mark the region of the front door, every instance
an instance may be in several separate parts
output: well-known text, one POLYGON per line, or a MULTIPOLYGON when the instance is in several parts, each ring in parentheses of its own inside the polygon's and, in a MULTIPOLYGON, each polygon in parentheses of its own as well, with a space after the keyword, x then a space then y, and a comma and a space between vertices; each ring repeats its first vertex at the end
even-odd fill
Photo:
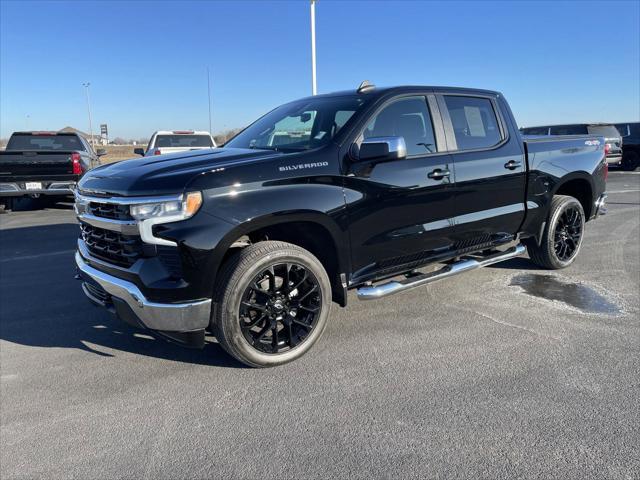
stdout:
POLYGON ((453 244, 454 188, 454 172, 444 144, 444 134, 434 95, 424 94, 392 99, 374 113, 355 143, 370 137, 402 136, 407 146, 407 155, 405 159, 374 163, 350 163, 345 181, 345 192, 348 208, 352 251, 353 283, 379 278, 419 265, 429 258, 450 252, 453 244))

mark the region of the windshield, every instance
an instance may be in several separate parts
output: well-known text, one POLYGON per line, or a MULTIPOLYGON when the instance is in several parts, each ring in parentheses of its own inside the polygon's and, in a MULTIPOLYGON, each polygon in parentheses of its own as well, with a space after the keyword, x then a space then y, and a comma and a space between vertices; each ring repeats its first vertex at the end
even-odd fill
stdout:
POLYGON ((621 136, 618 130, 612 125, 600 125, 596 126, 589 126, 589 133, 591 134, 604 136, 606 138, 618 138, 621 136))
POLYGON ((301 100, 283 105, 268 113, 228 142, 225 146, 235 148, 245 148, 273 150, 290 152, 307 150, 325 145, 330 142, 351 118, 365 104, 365 97, 354 95, 353 96, 321 97, 301 100))
POLYGON ((209 135, 195 135, 176 134, 172 135, 157 135, 155 142, 155 146, 159 148, 180 147, 184 148, 203 147, 213 147, 212 141, 209 135))
POLYGON ((29 135, 15 134, 11 136, 6 148, 8 150, 85 150, 77 136, 73 135, 29 135))

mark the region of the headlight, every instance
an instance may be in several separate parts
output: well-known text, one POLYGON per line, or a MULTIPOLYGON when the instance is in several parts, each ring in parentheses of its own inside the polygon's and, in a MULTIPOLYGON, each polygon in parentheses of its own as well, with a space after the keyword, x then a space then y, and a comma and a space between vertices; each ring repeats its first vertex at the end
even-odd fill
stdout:
POLYGON ((158 219, 152 223, 162 223, 162 218, 167 222, 183 220, 190 218, 196 213, 202 204, 202 196, 200 192, 190 192, 184 196, 183 200, 175 200, 133 205, 130 206, 130 215, 137 220, 158 219))

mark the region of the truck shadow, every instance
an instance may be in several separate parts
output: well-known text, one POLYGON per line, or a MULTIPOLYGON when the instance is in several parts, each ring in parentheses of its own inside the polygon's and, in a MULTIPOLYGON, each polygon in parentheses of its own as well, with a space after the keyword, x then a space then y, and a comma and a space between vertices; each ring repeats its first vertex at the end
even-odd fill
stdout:
POLYGON ((41 210, 45 209, 64 210, 73 210, 73 197, 48 197, 44 196, 38 198, 24 197, 15 199, 12 208, 12 212, 21 212, 41 210))
POLYGON ((20 345, 35 347, 78 349, 105 357, 118 357, 118 351, 161 359, 196 364, 232 368, 245 367, 225 353, 219 345, 209 338, 203 350, 190 349, 173 344, 146 331, 131 327, 100 308, 94 306, 85 298, 79 282, 74 279, 75 271, 73 252, 77 235, 77 224, 58 224, 53 225, 2 230, 0 237, 0 339, 20 345))

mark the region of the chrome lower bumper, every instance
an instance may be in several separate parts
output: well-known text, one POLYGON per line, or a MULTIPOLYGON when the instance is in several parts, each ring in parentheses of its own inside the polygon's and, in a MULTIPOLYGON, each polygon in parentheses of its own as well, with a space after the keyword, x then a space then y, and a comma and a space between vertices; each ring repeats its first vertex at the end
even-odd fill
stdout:
POLYGON ((596 201, 594 205, 595 208, 594 212, 595 210, 594 218, 596 218, 601 215, 603 215, 607 213, 607 209, 605 204, 607 196, 609 196, 605 193, 603 193, 596 201))
MULTIPOLYGON (((207 328, 209 324, 211 309, 211 299, 175 304, 155 303, 146 299, 137 286, 132 283, 113 276, 96 269, 87 264, 80 253, 76 252, 75 256, 76 264, 81 276, 87 278, 96 283, 109 295, 126 303, 133 313, 146 328, 163 331, 189 331, 207 328)), ((88 298, 95 303, 104 305, 103 301, 92 294, 90 288, 83 284, 83 289, 88 298)))
POLYGON ((64 181, 62 182, 39 182, 44 184, 49 183, 48 188, 36 189, 29 189, 22 188, 20 184, 16 183, 0 183, 0 196, 9 196, 13 197, 31 195, 69 195, 73 194, 73 189, 75 186, 75 182, 71 181, 64 181))

